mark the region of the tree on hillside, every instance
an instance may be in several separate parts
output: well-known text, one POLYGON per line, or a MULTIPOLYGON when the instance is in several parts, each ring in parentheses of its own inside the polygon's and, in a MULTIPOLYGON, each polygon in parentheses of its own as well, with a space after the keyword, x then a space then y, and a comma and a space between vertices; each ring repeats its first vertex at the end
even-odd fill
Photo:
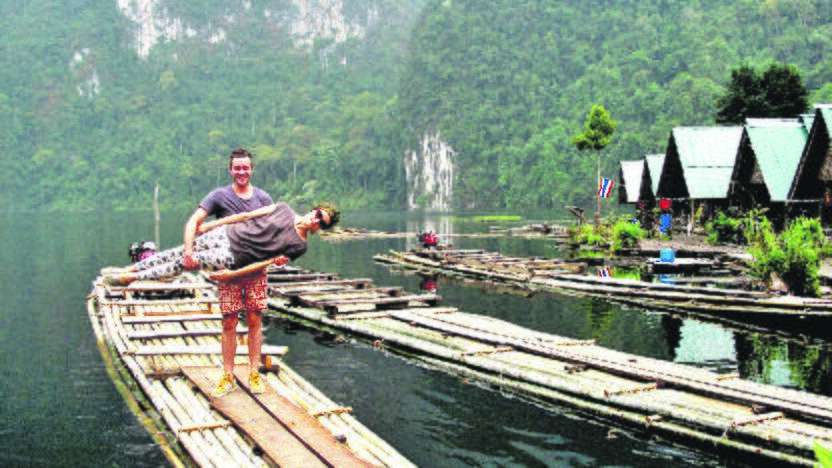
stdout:
POLYGON ((806 111, 809 105, 809 91, 803 83, 801 75, 796 66, 772 62, 764 72, 760 73, 746 63, 731 71, 731 80, 724 94, 718 98, 716 104, 717 110, 715 119, 718 124, 743 124, 748 117, 756 118, 791 117, 796 116, 806 111))
MULTIPOLYGON (((600 151, 609 145, 613 134, 617 125, 616 121, 612 120, 611 115, 602 105, 595 104, 588 115, 583 133, 574 136, 572 140, 573 145, 580 151, 589 150, 594 150, 596 154, 597 164, 597 180, 600 188, 601 181, 600 162, 600 151)), ((598 194, 597 201, 596 226, 600 223, 601 211, 601 195, 598 194)))

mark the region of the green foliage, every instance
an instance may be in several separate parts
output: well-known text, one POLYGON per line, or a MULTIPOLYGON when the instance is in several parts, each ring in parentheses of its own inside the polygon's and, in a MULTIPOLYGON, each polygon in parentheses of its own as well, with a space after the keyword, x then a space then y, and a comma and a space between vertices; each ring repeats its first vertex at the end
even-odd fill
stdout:
POLYGON ((572 142, 575 147, 580 151, 590 150, 599 151, 604 149, 610 143, 616 127, 618 123, 612 119, 610 113, 603 108, 605 107, 595 104, 592 108, 586 119, 585 127, 583 132, 573 137, 572 142))
POLYGON ((814 451, 820 466, 823 468, 832 468, 832 450, 824 446, 817 442, 814 442, 814 451))
POLYGON ((612 248, 613 251, 617 250, 634 248, 638 246, 640 240, 646 237, 645 231, 638 225, 626 220, 622 220, 615 223, 612 228, 612 239, 613 243, 612 248))
POLYGON ((706 230, 708 233, 708 241, 715 244, 737 243, 742 237, 742 233, 740 227, 741 223, 741 219, 731 218, 721 211, 714 220, 706 225, 706 230))
POLYGON ((603 245, 605 242, 605 238, 604 233, 589 224, 583 224, 576 226, 570 226, 567 230, 567 238, 570 243, 592 245, 603 245))
POLYGON ((646 234, 639 226, 628 221, 621 220, 612 225, 608 224, 602 224, 597 227, 590 224, 583 224, 575 226, 569 226, 567 229, 567 241, 574 244, 581 244, 600 247, 607 246, 613 242, 613 250, 636 247, 640 239, 644 238, 646 234))
POLYGON ((744 124, 746 117, 794 117, 808 110, 809 91, 803 83, 802 76, 795 66, 772 62, 761 74, 746 63, 731 71, 731 80, 725 93, 717 99, 716 122, 724 124, 744 124))
POLYGON ((620 279, 626 279, 636 281, 641 281, 641 273, 640 269, 636 268, 623 268, 615 267, 611 269, 611 274, 613 278, 620 279))
MULTIPOLYGON (((485 222, 500 222, 515 221, 519 221, 523 219, 523 217, 518 215, 481 215, 468 218, 472 221, 485 222)), ((452 217, 451 219, 457 219, 452 217)))
POLYGON ((775 274, 786 284, 790 293, 800 296, 819 297, 820 293, 819 285, 820 253, 826 241, 819 223, 817 219, 798 218, 789 225, 788 229, 778 236, 774 234, 768 221, 760 222, 749 239, 752 243, 749 251, 755 259, 751 265, 754 276, 770 285, 775 274))
POLYGON ((342 10, 351 27, 363 30, 362 36, 338 43, 323 39, 309 46, 298 43, 281 24, 289 24, 293 9, 275 9, 271 16, 263 15, 263 8, 247 8, 239 2, 185 0, 159 3, 156 14, 172 16, 197 34, 156 43, 145 58, 136 54, 134 34, 140 28, 120 12, 115 2, 62 2, 27 0, 24 8, 5 8, 0 20, 6 51, 0 58, 0 169, 4 174, 19 173, 25 167, 34 176, 0 182, 0 200, 6 201, 0 210, 54 209, 147 208, 152 202, 153 187, 158 178, 162 208, 194 207, 213 186, 231 183, 226 169, 229 150, 240 145, 256 150, 253 183, 265 189, 276 199, 306 203, 323 199, 338 200, 340 208, 399 208, 405 204, 406 186, 402 161, 403 145, 397 135, 395 114, 397 85, 409 31, 426 0, 402 3, 390 0, 355 0, 342 10), (215 44, 208 41, 219 23, 226 37, 215 44), (371 8, 384 21, 368 22, 366 11, 371 8))
POLYGON ((596 200, 593 161, 573 151, 574 125, 595 102, 614 110, 621 127, 611 138, 600 163, 602 174, 618 174, 618 161, 663 151, 673 125, 712 125, 716 97, 724 94, 723 83, 731 68, 742 62, 755 66, 786 60, 800 70, 816 101, 830 96, 832 35, 822 33, 832 25, 832 5, 823 1, 726 2, 717 0, 609 3, 596 0, 409 0, 357 0, 346 2, 341 13, 364 33, 341 43, 321 37, 310 45, 299 44, 284 26, 292 9, 275 9, 270 17, 239 2, 176 0, 160 8, 197 34, 156 43, 144 58, 134 50, 136 25, 119 11, 115 2, 65 2, 25 0, 25 8, 8 1, 0 18, 5 50, 0 59, 0 170, 4 174, 34 174, 29 177, 8 177, 0 183, 0 210, 59 209, 134 209, 149 206, 157 178, 163 207, 193 207, 210 188, 227 183, 226 156, 234 146, 256 148, 254 183, 268 190, 275 199, 294 201, 337 200, 341 208, 402 208, 408 200, 403 155, 419 147, 422 135, 438 133, 454 150, 454 202, 457 207, 561 210, 565 205, 587 206, 596 200), (208 41, 218 23, 226 34, 220 42, 208 41))

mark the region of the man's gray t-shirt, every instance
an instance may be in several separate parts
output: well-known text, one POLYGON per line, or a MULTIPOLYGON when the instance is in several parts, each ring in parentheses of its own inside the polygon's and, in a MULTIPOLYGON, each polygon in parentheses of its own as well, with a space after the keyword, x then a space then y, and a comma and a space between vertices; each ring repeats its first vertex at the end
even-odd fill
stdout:
POLYGON ((242 199, 234 190, 232 185, 218 188, 209 193, 202 201, 199 206, 205 210, 209 215, 213 215, 218 219, 231 215, 251 211, 274 203, 269 195, 264 191, 256 187, 252 187, 253 191, 252 196, 248 199, 242 199))
POLYGON ((271 213, 238 223, 229 224, 227 232, 230 243, 230 248, 235 261, 235 270, 253 263, 283 255, 294 261, 307 251, 307 241, 300 237, 295 228, 295 220, 296 214, 286 203, 280 202, 271 213))

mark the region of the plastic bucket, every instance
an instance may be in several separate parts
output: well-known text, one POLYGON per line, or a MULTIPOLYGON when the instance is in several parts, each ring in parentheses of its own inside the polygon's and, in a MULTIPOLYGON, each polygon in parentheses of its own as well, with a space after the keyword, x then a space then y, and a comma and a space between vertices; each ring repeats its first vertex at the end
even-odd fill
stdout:
POLYGON ((675 251, 672 249, 663 249, 661 250, 660 251, 660 261, 663 262, 667 263, 671 263, 675 261, 675 251))
POLYGON ((674 285, 675 281, 676 275, 660 275, 659 278, 659 282, 662 284, 674 285))

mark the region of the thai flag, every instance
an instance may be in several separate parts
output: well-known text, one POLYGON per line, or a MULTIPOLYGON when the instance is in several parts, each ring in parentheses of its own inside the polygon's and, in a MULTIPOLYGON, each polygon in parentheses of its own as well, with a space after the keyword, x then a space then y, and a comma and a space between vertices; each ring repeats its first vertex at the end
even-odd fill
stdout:
POLYGON ((612 189, 614 185, 614 181, 603 177, 598 190, 598 195, 603 198, 607 198, 611 195, 612 189))
POLYGON ((601 277, 611 277, 611 271, 609 266, 605 266, 604 268, 599 268, 598 271, 598 276, 601 277))

